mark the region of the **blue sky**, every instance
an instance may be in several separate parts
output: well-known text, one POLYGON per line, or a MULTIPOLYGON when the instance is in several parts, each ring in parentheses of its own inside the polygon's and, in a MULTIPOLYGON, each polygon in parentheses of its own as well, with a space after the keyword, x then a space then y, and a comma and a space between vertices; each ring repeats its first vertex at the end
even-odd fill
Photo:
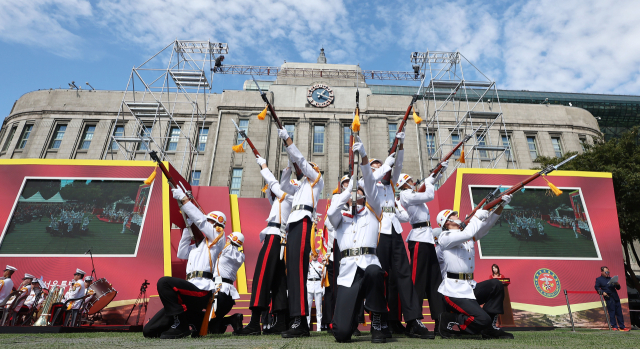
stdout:
MULTIPOLYGON (((66 88, 71 81, 85 89, 87 81, 97 89, 124 90, 132 67, 138 65, 175 39, 220 41, 229 43, 230 51, 224 63, 250 65, 280 65, 285 60, 292 62, 315 62, 320 47, 324 45, 329 63, 359 64, 363 69, 405 71, 411 70, 409 56, 412 51, 458 50, 501 88, 640 95, 640 4, 636 1, 547 0, 503 1, 363 1, 341 0, 304 1, 246 0, 162 0, 119 1, 115 0, 36 0, 22 1, 0 0, 0 59, 2 83, 0 87, 0 117, 7 117, 16 99, 25 93, 39 89, 66 88)), ((218 76, 213 83, 214 90, 241 89, 246 76, 218 76)))

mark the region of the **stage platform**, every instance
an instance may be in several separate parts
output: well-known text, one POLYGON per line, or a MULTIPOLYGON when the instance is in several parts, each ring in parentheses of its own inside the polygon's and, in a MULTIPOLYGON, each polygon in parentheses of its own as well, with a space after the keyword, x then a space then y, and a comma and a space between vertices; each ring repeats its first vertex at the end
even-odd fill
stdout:
POLYGON ((0 334, 32 334, 55 333, 77 333, 100 332, 142 332, 143 325, 100 325, 98 326, 84 326, 76 327, 54 326, 8 326, 0 327, 0 334))

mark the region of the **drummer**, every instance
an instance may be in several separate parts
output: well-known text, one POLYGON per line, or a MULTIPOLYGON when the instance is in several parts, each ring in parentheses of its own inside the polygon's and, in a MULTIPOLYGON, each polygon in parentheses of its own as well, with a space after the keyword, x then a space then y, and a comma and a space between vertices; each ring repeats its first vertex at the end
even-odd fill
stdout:
POLYGON ((93 282, 93 277, 91 276, 87 276, 84 278, 85 288, 85 294, 93 294, 94 292, 94 291, 89 289, 89 288, 93 282))

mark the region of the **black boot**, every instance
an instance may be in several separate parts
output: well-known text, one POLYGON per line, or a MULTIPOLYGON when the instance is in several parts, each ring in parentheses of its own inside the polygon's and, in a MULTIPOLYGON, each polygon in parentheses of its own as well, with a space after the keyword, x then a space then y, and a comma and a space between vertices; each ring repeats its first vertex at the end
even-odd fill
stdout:
POLYGON ((514 338, 513 334, 506 332, 501 329, 496 329, 492 327, 482 331, 482 338, 485 339, 514 339, 514 338))
POLYGON ((294 318, 290 328, 287 330, 281 333, 282 338, 289 338, 308 337, 310 336, 309 329, 306 319, 306 317, 296 316, 294 318))
POLYGON ((174 339, 183 338, 192 334, 188 324, 186 322, 184 314, 176 315, 174 317, 174 323, 169 330, 163 332, 160 336, 161 339, 174 339))
POLYGON ((416 319, 409 322, 408 326, 408 331, 407 336, 412 338, 431 339, 435 339, 435 334, 427 329, 422 322, 421 319, 416 319))
MULTIPOLYGON (((253 335, 260 335, 261 333, 261 327, 259 322, 254 321, 250 321, 247 326, 238 330, 234 331, 234 335, 242 336, 253 335)), ((241 321, 240 324, 242 324, 241 321)))
POLYGON ((267 335, 267 334, 271 335, 272 334, 281 334, 281 333, 286 331, 287 329, 287 325, 285 319, 285 315, 282 313, 274 313, 273 316, 273 323, 272 323, 270 328, 263 330, 263 334, 267 335))
POLYGON ((457 320, 457 316, 451 313, 447 312, 440 313, 440 315, 438 332, 442 338, 448 339, 453 337, 455 333, 452 326, 458 325, 457 320))
POLYGON ((388 325, 387 321, 382 320, 381 324, 381 328, 382 332, 385 336, 385 338, 393 338, 392 331, 388 325))
POLYGON ((405 334, 406 330, 405 328, 399 320, 393 320, 389 321, 389 327, 392 333, 396 335, 401 335, 405 334))
POLYGON ((435 321, 434 330, 434 339, 435 337, 436 336, 440 336, 439 331, 439 320, 438 318, 433 321, 435 321))
POLYGON ((371 334, 371 342, 374 343, 386 343, 386 336, 383 332, 382 329, 381 318, 381 314, 379 313, 372 313, 372 319, 370 332, 371 334))
POLYGON ((356 337, 360 337, 362 335, 359 329, 358 328, 357 326, 353 331, 352 336, 356 337))
POLYGON ((231 316, 223 318, 225 330, 226 333, 226 327, 227 325, 231 325, 234 332, 238 331, 243 329, 243 323, 242 325, 243 318, 243 314, 237 313, 231 316))

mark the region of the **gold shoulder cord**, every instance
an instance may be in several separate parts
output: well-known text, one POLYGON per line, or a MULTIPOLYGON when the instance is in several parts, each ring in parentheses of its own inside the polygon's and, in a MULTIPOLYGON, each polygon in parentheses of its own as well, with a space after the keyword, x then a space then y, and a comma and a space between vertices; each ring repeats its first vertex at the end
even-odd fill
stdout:
MULTIPOLYGON (((315 250, 315 232, 316 226, 315 217, 312 217, 312 226, 311 230, 312 236, 310 237, 311 241, 312 254, 316 259, 317 257, 317 253, 315 250)), ((313 189, 314 187, 322 176, 319 171, 317 167, 318 166, 314 166, 314 171, 315 169, 318 175, 314 181, 314 182, 310 184, 311 190, 312 202, 312 206, 315 211, 315 203, 313 189)), ((307 178, 306 176, 307 181, 309 180, 308 176, 307 178)))
POLYGON ((381 228, 381 223, 383 216, 383 215, 382 211, 380 217, 377 216, 375 212, 369 204, 368 202, 365 202, 366 207, 373 213, 374 217, 378 220, 379 224, 378 240, 377 243, 379 243, 380 234, 381 228))

